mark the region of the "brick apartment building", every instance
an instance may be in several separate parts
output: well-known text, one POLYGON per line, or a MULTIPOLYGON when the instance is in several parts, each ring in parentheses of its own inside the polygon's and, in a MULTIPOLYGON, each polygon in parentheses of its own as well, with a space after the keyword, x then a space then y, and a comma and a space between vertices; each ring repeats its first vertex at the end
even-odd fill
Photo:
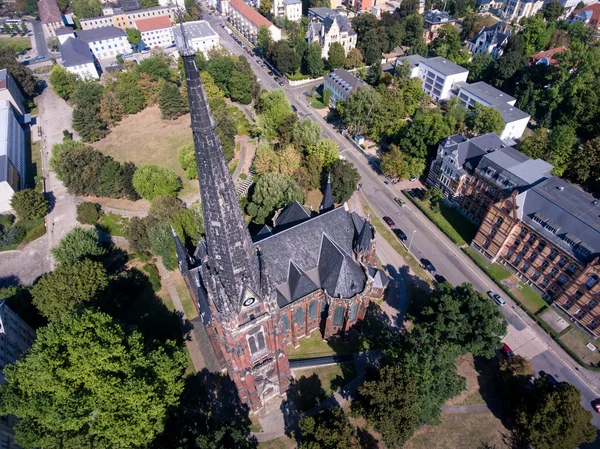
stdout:
POLYGON ((494 133, 469 139, 456 135, 442 141, 428 177, 428 183, 441 188, 445 196, 462 213, 480 226, 471 245, 491 261, 501 263, 547 300, 551 301, 579 326, 595 337, 600 337, 600 206, 598 200, 568 183, 551 175, 552 165, 539 159, 533 160, 504 143, 494 133))

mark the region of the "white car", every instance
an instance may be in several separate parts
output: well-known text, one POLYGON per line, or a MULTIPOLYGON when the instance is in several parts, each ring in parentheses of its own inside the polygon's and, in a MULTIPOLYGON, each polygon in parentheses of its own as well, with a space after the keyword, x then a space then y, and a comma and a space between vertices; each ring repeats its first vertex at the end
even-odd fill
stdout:
POLYGON ((487 293, 490 298, 497 302, 498 305, 503 306, 507 303, 499 296, 499 295, 492 291, 488 291, 487 293))

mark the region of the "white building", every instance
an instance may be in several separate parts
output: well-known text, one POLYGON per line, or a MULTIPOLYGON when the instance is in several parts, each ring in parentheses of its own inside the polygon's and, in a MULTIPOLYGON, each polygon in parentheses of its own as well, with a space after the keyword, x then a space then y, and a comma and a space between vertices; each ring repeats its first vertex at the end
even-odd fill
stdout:
MULTIPOLYGON (((194 21, 192 22, 183 22, 188 45, 196 51, 201 51, 206 56, 211 48, 219 46, 219 37, 207 21, 194 21)), ((176 40, 181 36, 181 29, 179 25, 173 26, 173 32, 176 40)))
POLYGON ((113 58, 121 54, 131 53, 131 45, 128 40, 126 32, 122 29, 112 26, 80 31, 77 32, 77 38, 87 43, 94 56, 98 59, 113 58))
POLYGON ((511 30, 507 28, 506 22, 501 21, 490 27, 485 27, 475 36, 471 39, 467 41, 467 47, 471 53, 476 54, 484 52, 490 54, 495 59, 501 56, 511 34, 511 30))
POLYGON ((402 64, 406 61, 410 66, 410 78, 414 78, 419 77, 420 68, 419 67, 421 62, 427 60, 423 56, 416 54, 414 55, 404 56, 396 58, 395 67, 402 64))
POLYGON ((0 100, 0 212, 5 212, 11 210, 10 202, 14 193, 24 188, 26 175, 25 133, 19 122, 17 114, 8 100, 0 100))
POLYGON ((138 20, 135 23, 136 28, 140 31, 143 44, 151 48, 157 47, 166 48, 174 45, 175 43, 173 32, 173 25, 170 19, 164 16, 154 18, 138 20))
POLYGON ((534 15, 541 9, 544 4, 544 0, 505 0, 500 13, 501 18, 513 22, 517 22, 526 17, 529 17, 534 15))
POLYGON ((317 41, 322 46, 322 58, 328 58, 330 47, 332 43, 337 42, 341 44, 344 49, 346 54, 356 46, 357 38, 356 32, 354 31, 348 18, 328 8, 309 8, 309 16, 312 20, 308 29, 308 42, 311 43, 317 41))
POLYGON ((229 0, 230 21, 235 28, 251 43, 256 44, 258 29, 262 27, 266 27, 270 31, 273 41, 277 41, 281 40, 281 30, 247 4, 242 0, 229 0))
POLYGON ((77 38, 70 37, 60 46, 60 50, 62 62, 61 64, 70 72, 78 76, 82 79, 97 79, 100 77, 95 58, 89 45, 85 42, 77 38))
POLYGON ((114 26, 122 29, 135 28, 134 22, 142 19, 166 16, 173 22, 176 20, 177 6, 161 6, 140 10, 133 10, 127 11, 117 8, 112 8, 112 15, 108 15, 99 17, 84 19, 80 20, 81 28, 84 30, 109 26, 114 26))
POLYGON ((394 12, 395 8, 387 4, 376 4, 378 5, 374 5, 371 9, 371 13, 377 17, 377 19, 381 19, 381 14, 385 12, 392 13, 394 12))
POLYGON ((324 89, 328 89, 331 93, 330 98, 330 104, 335 107, 338 101, 345 101, 356 90, 361 87, 368 88, 369 86, 363 81, 344 69, 338 68, 331 72, 331 73, 324 77, 324 89))
POLYGON ((56 37, 57 37, 60 45, 64 44, 65 41, 70 37, 76 37, 74 30, 70 27, 63 26, 55 30, 56 37))
POLYGON ((520 138, 525 130, 531 116, 515 107, 516 99, 495 88, 484 82, 479 82, 471 84, 465 82, 455 85, 459 88, 457 95, 458 99, 466 108, 471 109, 478 104, 496 109, 502 116, 505 122, 505 127, 499 137, 503 140, 520 138))
POLYGON ((418 77, 422 80, 422 86, 424 91, 437 101, 449 99, 457 83, 466 82, 469 72, 460 66, 442 57, 436 57, 423 60, 419 63, 418 77))
POLYGON ((5 69, 0 69, 0 100, 8 100, 19 114, 22 115, 25 113, 25 100, 18 85, 10 73, 5 69))
POLYGON ((291 21, 298 22, 302 19, 302 0, 283 0, 284 14, 285 18, 291 21))

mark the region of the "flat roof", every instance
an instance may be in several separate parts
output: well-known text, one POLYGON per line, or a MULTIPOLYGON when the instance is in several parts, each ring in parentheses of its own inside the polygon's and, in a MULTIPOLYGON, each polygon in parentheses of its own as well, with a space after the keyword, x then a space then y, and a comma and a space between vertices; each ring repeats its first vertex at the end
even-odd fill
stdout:
POLYGON ((523 111, 514 106, 509 105, 508 103, 503 103, 505 104, 500 104, 492 106, 495 109, 500 113, 504 120, 507 124, 527 118, 528 119, 532 117, 523 111))
POLYGON ((482 81, 470 84, 465 82, 457 83, 461 90, 464 90, 486 102, 490 105, 502 104, 516 101, 516 98, 515 98, 492 86, 487 83, 482 81))
POLYGON ((441 73, 446 76, 454 75, 462 73, 468 73, 468 70, 442 57, 434 57, 421 61, 421 63, 441 73))
MULTIPOLYGON (((202 21, 184 22, 183 24, 187 38, 192 39, 198 39, 214 37, 219 38, 217 34, 207 21, 201 20, 202 21)), ((181 29, 179 25, 173 26, 173 31, 175 35, 181 35, 181 29)))
POLYGON ((414 55, 404 56, 398 57, 396 61, 396 65, 401 64, 405 61, 407 61, 410 65, 411 69, 417 67, 422 61, 426 60, 423 56, 416 54, 414 55))

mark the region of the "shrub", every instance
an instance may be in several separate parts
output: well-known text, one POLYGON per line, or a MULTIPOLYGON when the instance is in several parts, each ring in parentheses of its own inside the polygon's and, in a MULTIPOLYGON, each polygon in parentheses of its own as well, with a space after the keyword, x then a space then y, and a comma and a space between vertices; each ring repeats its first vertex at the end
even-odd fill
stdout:
POLYGON ((160 195, 165 195, 176 196, 177 192, 181 189, 182 185, 180 178, 172 171, 166 168, 155 165, 143 165, 136 170, 133 176, 133 185, 137 193, 144 199, 151 200, 160 195))
POLYGON ((48 204, 43 194, 32 189, 25 189, 14 193, 11 199, 11 206, 21 220, 26 220, 40 218, 44 217, 48 210, 48 204))
POLYGON ((77 221, 83 224, 95 225, 103 214, 101 210, 101 206, 97 203, 88 202, 84 202, 77 205, 77 221))
POLYGON ((156 293, 161 290, 161 280, 158 269, 155 264, 148 264, 143 267, 143 270, 147 273, 153 289, 156 293))
POLYGON ((22 242, 27 232, 24 227, 17 224, 7 228, 0 232, 0 249, 7 249, 16 246, 22 242))
POLYGON ((106 254, 106 249, 102 247, 98 241, 98 232, 94 229, 84 229, 80 227, 76 227, 60 240, 59 245, 51 250, 52 255, 60 262, 70 263, 74 263, 83 259, 96 256, 101 256, 106 254))
POLYGON ((9 227, 13 224, 15 220, 15 216, 11 214, 0 214, 0 228, 5 228, 9 227))

